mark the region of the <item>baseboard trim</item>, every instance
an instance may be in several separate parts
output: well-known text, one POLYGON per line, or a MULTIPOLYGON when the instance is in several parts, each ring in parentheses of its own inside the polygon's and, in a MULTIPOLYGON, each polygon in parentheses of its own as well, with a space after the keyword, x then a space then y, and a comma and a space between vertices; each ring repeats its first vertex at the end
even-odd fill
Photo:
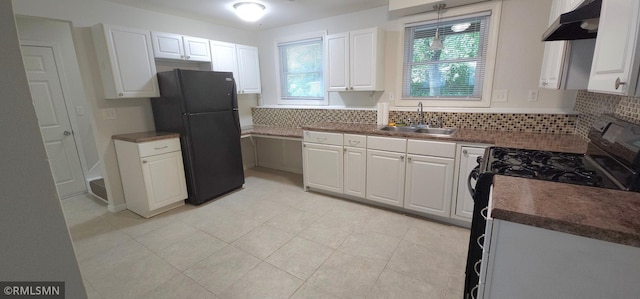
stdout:
POLYGON ((121 204, 117 205, 112 204, 114 203, 109 203, 108 206, 108 211, 115 213, 125 210, 126 210, 126 203, 121 204))

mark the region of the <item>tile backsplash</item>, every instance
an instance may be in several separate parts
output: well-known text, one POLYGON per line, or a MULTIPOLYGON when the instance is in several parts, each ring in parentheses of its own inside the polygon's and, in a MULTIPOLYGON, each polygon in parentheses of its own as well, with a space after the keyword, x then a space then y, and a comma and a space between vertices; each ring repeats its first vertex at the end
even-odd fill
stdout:
POLYGON ((257 107, 252 109, 253 124, 258 125, 264 125, 286 127, 298 127, 305 126, 324 121, 376 124, 377 120, 377 110, 371 110, 322 109, 269 108, 265 108, 257 107))
POLYGON ((576 133, 584 137, 588 136, 588 131, 594 120, 604 113, 613 114, 625 120, 636 123, 640 123, 640 97, 627 97, 590 92, 586 91, 579 91, 577 96, 575 109, 579 114, 576 124, 576 133))

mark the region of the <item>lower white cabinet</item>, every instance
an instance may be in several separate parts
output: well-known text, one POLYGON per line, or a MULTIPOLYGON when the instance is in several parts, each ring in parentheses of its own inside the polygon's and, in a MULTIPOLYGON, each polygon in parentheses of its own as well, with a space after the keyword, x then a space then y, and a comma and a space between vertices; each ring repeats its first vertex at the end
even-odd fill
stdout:
POLYGON ((451 205, 454 168, 454 159, 449 158, 415 155, 408 155, 407 161, 406 178, 406 188, 404 202, 404 207, 408 209, 449 218, 451 205))
POLYGON ((364 198, 366 194, 365 192, 366 182, 367 153, 365 148, 348 147, 344 147, 344 194, 346 194, 358 197, 364 198))
POLYGON ((403 207, 404 197, 405 163, 405 154, 403 153, 367 149, 367 156, 366 194, 367 199, 399 207, 403 207))
POLYGON ((342 134, 323 133, 305 132, 305 140, 309 140, 313 139, 322 142, 330 141, 335 138, 339 140, 340 145, 304 142, 303 147, 303 166, 305 187, 310 187, 338 193, 343 193, 343 161, 342 134))
POLYGON ((140 143, 119 140, 115 140, 115 144, 127 208, 132 211, 146 218, 150 217, 184 204, 184 200, 188 197, 186 186, 184 167, 178 138, 160 140, 140 143))
MULTIPOLYGON (((478 165, 477 160, 478 158, 483 156, 485 149, 484 147, 474 147, 462 146, 460 152, 459 164, 458 168, 457 193, 455 207, 455 216, 465 219, 471 220, 473 214, 474 202, 469 190, 468 183, 469 185, 469 176, 472 170, 478 165)), ((475 179, 472 184, 475 188, 475 179)))

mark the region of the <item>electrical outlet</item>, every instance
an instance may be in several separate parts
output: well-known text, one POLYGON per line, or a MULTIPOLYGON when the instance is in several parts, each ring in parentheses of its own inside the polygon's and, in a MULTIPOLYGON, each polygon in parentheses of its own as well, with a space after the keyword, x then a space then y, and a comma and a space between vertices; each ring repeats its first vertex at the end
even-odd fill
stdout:
POLYGON ((508 90, 494 90, 493 93, 493 102, 507 102, 508 100, 508 90))
POLYGON ((117 117, 116 110, 113 108, 107 108, 105 109, 101 109, 102 115, 104 120, 113 120, 117 119, 117 117))
POLYGON ((393 92, 389 92, 389 102, 393 103, 394 101, 394 94, 393 92))
POLYGON ((538 90, 529 90, 528 95, 528 101, 533 102, 538 101, 538 90))

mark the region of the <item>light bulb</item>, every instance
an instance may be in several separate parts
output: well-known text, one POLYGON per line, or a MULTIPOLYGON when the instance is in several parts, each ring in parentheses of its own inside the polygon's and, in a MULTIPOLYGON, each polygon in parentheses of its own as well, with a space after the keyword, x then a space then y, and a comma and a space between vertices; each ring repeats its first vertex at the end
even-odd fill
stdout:
POLYGON ((240 2, 233 5, 236 15, 243 20, 249 22, 254 22, 260 19, 264 15, 265 11, 265 6, 261 4, 253 2, 240 2))

